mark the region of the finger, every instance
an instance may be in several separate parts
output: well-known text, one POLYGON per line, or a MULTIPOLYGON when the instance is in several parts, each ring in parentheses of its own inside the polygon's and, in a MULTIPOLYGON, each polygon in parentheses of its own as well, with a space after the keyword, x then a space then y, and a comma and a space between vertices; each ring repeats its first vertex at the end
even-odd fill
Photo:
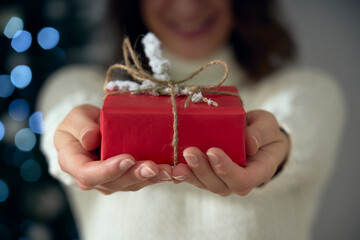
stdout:
POLYGON ((131 168, 135 163, 133 157, 127 154, 123 154, 110 158, 104 161, 95 161, 91 160, 87 162, 80 165, 75 173, 68 172, 73 175, 77 182, 79 187, 84 190, 91 189, 98 185, 113 181, 113 180, 117 179, 123 175, 126 174, 127 170, 131 168))
POLYGON ((60 125, 58 129, 61 131, 70 132, 82 145, 85 149, 90 150, 94 150, 99 147, 100 143, 100 130, 98 122, 99 121, 100 109, 94 106, 90 105, 81 105, 71 110, 71 111, 60 125))
POLYGON ((138 184, 145 181, 150 179, 158 175, 159 171, 159 168, 155 162, 151 161, 136 161, 135 165, 131 168, 124 174, 118 178, 112 181, 102 184, 103 187, 110 190, 115 191, 121 191, 133 185, 138 184))
POLYGON ((159 164, 158 166, 159 170, 159 174, 155 177, 159 180, 162 181, 173 181, 172 174, 173 169, 171 165, 167 164, 159 164))
POLYGON ((246 150, 247 155, 250 156, 254 155, 260 148, 270 143, 279 139, 280 132, 278 123, 275 117, 270 113, 266 111, 260 110, 248 112, 247 117, 247 121, 248 125, 245 130, 245 134, 246 150))
POLYGON ((188 147, 190 148, 185 149, 183 153, 184 157, 195 176, 211 191, 217 194, 224 194, 230 191, 224 182, 214 173, 205 154, 201 152, 198 148, 192 147, 188 147))
MULTIPOLYGON (((216 148, 212 148, 207 151, 208 156, 215 172, 226 184, 231 190, 241 195, 248 193, 251 189, 257 186, 270 180, 274 174, 277 168, 278 164, 275 159, 280 157, 269 152, 268 149, 275 146, 267 146, 262 149, 255 155, 248 158, 247 168, 243 168, 235 163, 220 149, 216 148)), ((279 152, 275 149, 270 151, 279 152)))
POLYGON ((202 189, 206 189, 207 188, 193 173, 189 166, 186 164, 181 163, 174 167, 173 172, 173 180, 175 184, 181 183, 182 182, 186 182, 195 186, 202 189))
POLYGON ((172 171, 172 166, 165 164, 161 164, 157 166, 159 167, 159 173, 158 175, 154 177, 136 184, 132 185, 129 186, 122 190, 123 191, 137 191, 141 189, 157 183, 163 182, 167 182, 172 181, 171 173, 172 171))
POLYGON ((73 136, 68 133, 62 132, 58 132, 57 139, 58 143, 61 147, 58 152, 58 159, 61 169, 71 175, 85 186, 91 188, 97 185, 114 180, 126 172, 129 168, 135 164, 135 160, 130 154, 123 154, 115 156, 104 161, 98 161, 98 155, 94 152, 90 152, 84 149, 78 141, 73 136))
POLYGON ((172 181, 173 180, 172 175, 172 166, 168 164, 158 164, 159 172, 155 177, 149 179, 147 180, 153 183, 166 182, 172 181))

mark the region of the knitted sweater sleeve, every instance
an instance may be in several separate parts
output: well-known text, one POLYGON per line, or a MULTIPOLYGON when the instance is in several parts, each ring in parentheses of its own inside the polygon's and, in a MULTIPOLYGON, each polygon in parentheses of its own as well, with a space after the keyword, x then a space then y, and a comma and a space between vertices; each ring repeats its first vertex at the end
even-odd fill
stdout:
POLYGON ((103 80, 105 75, 101 69, 97 67, 81 66, 72 66, 70 67, 66 67, 56 72, 48 80, 42 89, 40 93, 37 106, 44 115, 44 133, 41 138, 40 147, 48 162, 49 170, 50 174, 61 182, 67 185, 71 185, 75 184, 73 178, 68 174, 61 170, 58 161, 58 156, 53 141, 54 134, 57 127, 73 107, 83 104, 89 104, 101 107, 103 91, 102 88, 103 80))
POLYGON ((247 98, 250 108, 267 110, 275 115, 281 127, 285 129, 289 135, 291 144, 289 155, 281 172, 261 188, 256 189, 255 192, 259 193, 266 192, 286 191, 290 188, 308 185, 322 185, 330 174, 335 162, 341 141, 341 135, 345 122, 346 109, 344 99, 341 90, 334 80, 326 74, 315 70, 295 69, 292 70, 284 71, 266 79, 261 86, 257 86, 247 98))

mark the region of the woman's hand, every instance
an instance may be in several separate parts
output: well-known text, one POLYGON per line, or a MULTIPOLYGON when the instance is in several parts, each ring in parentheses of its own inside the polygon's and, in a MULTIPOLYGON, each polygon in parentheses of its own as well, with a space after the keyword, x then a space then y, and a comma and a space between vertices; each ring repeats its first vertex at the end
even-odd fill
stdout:
POLYGON ((247 167, 243 168, 235 163, 219 148, 210 148, 206 153, 206 155, 197 148, 191 147, 184 150, 183 154, 188 164, 179 164, 173 170, 173 177, 176 184, 184 181, 200 188, 205 189, 217 194, 224 196, 234 193, 242 196, 246 195, 254 188, 271 180, 279 166, 285 161, 289 148, 289 142, 288 138, 280 129, 277 120, 271 113, 262 110, 252 111, 247 113, 247 121, 248 125, 245 130, 247 161, 247 167))
POLYGON ((58 159, 61 169, 73 176, 78 186, 83 190, 96 189, 105 194, 110 194, 117 191, 135 191, 155 183, 163 181, 171 181, 171 166, 163 164, 158 165, 152 161, 135 161, 134 157, 128 154, 121 154, 108 159, 104 161, 99 161, 98 149, 100 145, 100 134, 99 121, 100 109, 94 106, 88 105, 82 105, 73 109, 59 126, 55 132, 54 141, 58 154, 58 159))

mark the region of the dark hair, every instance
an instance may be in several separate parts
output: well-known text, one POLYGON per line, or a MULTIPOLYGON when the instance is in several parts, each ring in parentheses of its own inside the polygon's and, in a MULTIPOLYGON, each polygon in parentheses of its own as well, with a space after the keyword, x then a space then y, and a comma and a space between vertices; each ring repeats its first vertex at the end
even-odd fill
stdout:
MULTIPOLYGON (((295 58, 295 48, 294 43, 288 31, 281 23, 277 3, 275 0, 234 0, 233 3, 234 14, 236 23, 234 30, 230 38, 230 42, 234 50, 235 55, 240 65, 251 79, 258 80, 280 68, 295 58)), ((128 36, 131 42, 135 43, 141 35, 145 35, 148 31, 144 24, 140 13, 139 0, 112 0, 110 3, 111 10, 119 28, 121 41, 124 36, 128 36)), ((143 60, 143 52, 141 44, 135 44, 135 50, 142 55, 143 60)))

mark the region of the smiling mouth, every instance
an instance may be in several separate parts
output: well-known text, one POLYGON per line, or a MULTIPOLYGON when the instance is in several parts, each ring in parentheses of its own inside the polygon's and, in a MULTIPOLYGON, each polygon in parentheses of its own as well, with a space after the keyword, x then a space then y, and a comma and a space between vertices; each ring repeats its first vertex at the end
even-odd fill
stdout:
POLYGON ((216 16, 211 16, 204 20, 196 23, 181 23, 169 22, 166 24, 167 26, 170 30, 178 35, 183 38, 193 38, 200 37, 205 34, 209 32, 214 26, 216 22, 216 16))

